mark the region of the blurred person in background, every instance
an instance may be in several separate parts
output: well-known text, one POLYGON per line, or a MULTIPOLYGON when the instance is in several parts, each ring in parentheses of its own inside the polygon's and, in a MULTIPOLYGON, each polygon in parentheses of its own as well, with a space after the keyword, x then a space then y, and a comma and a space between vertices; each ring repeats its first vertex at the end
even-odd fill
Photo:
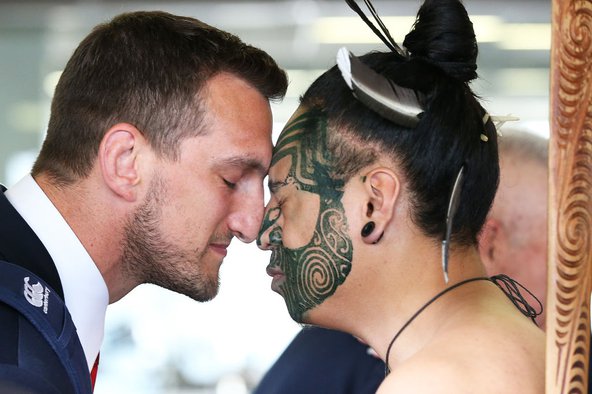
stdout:
POLYGON ((88 393, 94 381, 107 304, 117 301, 143 282, 155 284, 200 301, 208 301, 217 295, 219 269, 234 236, 246 243, 255 240, 263 214, 263 180, 270 165, 272 117, 269 101, 283 98, 287 87, 287 76, 267 53, 246 44, 237 37, 192 18, 160 12, 135 12, 120 15, 96 27, 79 45, 65 67, 55 91, 46 138, 30 175, 0 194, 0 261, 1 293, 8 296, 0 298, 0 392, 88 393))
POLYGON ((459 387, 468 392, 496 393, 501 392, 541 393, 544 386, 545 334, 531 321, 537 314, 530 308, 515 308, 525 301, 522 295, 503 291, 515 282, 504 276, 488 277, 479 256, 477 237, 483 227, 498 185, 499 173, 496 129, 487 113, 478 102, 468 85, 476 76, 477 46, 472 24, 461 2, 454 0, 426 0, 411 30, 400 49, 384 27, 374 29, 393 51, 370 53, 358 58, 344 48, 338 55, 338 64, 318 78, 305 93, 300 106, 282 132, 275 147, 269 174, 270 198, 257 244, 273 253, 266 272, 273 277, 272 289, 282 295, 294 321, 348 332, 369 344, 386 364, 386 375, 377 392, 426 392, 457 393, 459 387))
MULTIPOLYGON (((547 274, 547 254, 548 186, 548 140, 532 133, 515 130, 504 131, 499 143, 500 153, 500 184, 490 212, 479 239, 479 251, 488 275, 504 274, 510 276, 534 294, 546 306, 547 274)), ((542 312, 536 319, 538 326, 545 330, 545 307, 542 312)))
MULTIPOLYGON (((547 235, 547 206, 548 140, 528 132, 503 128, 503 136, 499 139, 500 165, 500 183, 491 209, 479 239, 479 252, 488 275, 506 274, 525 286, 545 305, 546 293, 547 235)), ((313 326, 303 328, 265 375, 255 390, 255 394, 295 394, 299 393, 368 394, 374 393, 384 378, 384 363, 366 346, 349 334, 313 326)), ((536 319, 539 327, 544 328, 544 310, 536 319)))

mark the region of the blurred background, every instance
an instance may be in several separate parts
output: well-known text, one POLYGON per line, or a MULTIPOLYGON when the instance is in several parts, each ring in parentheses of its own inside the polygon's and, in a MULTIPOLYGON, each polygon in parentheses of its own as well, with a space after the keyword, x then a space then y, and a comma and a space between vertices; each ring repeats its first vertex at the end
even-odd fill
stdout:
MULTIPOLYGON (((287 97, 281 104, 273 104, 275 136, 298 105, 298 97, 322 71, 333 65, 337 49, 344 45, 358 55, 374 49, 386 49, 345 3, 339 0, 243 1, 171 1, 165 2, 93 0, 63 1, 0 0, 0 183, 9 187, 29 171, 44 136, 53 90, 61 71, 78 42, 96 25, 122 12, 137 10, 161 10, 194 17, 238 35, 246 42, 268 51, 289 74, 290 85, 287 97)), ((149 285, 139 287, 122 300, 109 307, 96 394, 143 393, 190 393, 241 394, 250 392, 271 364, 300 328, 287 315, 282 298, 269 290, 270 278, 264 273, 269 256, 254 245, 244 245, 235 240, 221 269, 221 288, 217 299, 201 305, 183 296, 149 285)), ((465 0, 480 45, 479 68, 480 79, 472 85, 492 115, 517 115, 521 120, 509 126, 548 137, 548 107, 551 3, 547 0, 465 0)), ((402 42, 422 1, 377 1, 373 3, 397 42, 402 42)))

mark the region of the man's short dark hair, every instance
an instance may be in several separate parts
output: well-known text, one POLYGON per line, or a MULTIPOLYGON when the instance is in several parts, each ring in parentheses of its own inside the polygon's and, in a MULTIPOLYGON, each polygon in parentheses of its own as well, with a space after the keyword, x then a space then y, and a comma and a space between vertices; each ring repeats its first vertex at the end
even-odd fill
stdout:
POLYGON ((202 88, 210 78, 220 73, 230 73, 247 82, 269 100, 282 99, 287 89, 287 75, 266 52, 244 43, 237 37, 193 18, 173 15, 165 12, 135 12, 119 15, 109 22, 98 26, 81 42, 66 65, 54 94, 46 139, 33 169, 33 176, 43 171, 53 178, 56 183, 65 185, 88 175, 94 163, 103 134, 112 126, 120 122, 130 123, 139 129, 158 153, 175 160, 181 140, 203 133, 203 111, 200 94, 202 88))

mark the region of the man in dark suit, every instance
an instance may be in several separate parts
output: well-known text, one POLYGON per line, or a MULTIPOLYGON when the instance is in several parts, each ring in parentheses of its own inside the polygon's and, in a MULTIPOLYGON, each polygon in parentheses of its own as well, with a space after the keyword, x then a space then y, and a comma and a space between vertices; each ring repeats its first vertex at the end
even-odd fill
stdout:
POLYGON ((66 393, 87 392, 91 389, 89 372, 82 348, 69 314, 63 305, 64 293, 58 273, 51 257, 41 241, 9 202, 4 193, 6 188, 0 186, 0 271, 0 362, 0 393, 40 392, 45 393, 66 393), (19 261, 18 267, 5 261, 19 261))
POLYGON ((232 237, 248 243, 256 237, 263 212, 263 180, 270 162, 272 119, 269 100, 282 98, 287 88, 287 76, 267 53, 243 43, 238 38, 195 19, 158 12, 136 12, 117 16, 110 22, 97 26, 80 44, 65 67, 55 91, 46 138, 31 173, 0 195, 0 270, 24 272, 14 296, 9 292, 10 282, 2 285, 8 298, 0 304, 0 333, 15 341, 10 352, 0 351, 0 377, 3 387, 15 392, 67 392, 59 384, 78 358, 72 352, 82 353, 86 375, 96 366, 103 333, 104 317, 107 305, 120 299, 141 283, 153 283, 203 302, 214 297, 218 289, 218 271, 232 237), (67 309, 60 317, 63 324, 74 323, 76 333, 70 337, 77 346, 71 347, 60 371, 55 358, 60 349, 47 334, 53 329, 37 325, 54 318, 53 296, 64 301, 67 309), (25 299, 36 313, 25 318, 18 305, 25 299), (46 344, 56 353, 47 352, 46 344))
POLYGON ((255 390, 253 394, 322 394, 374 394, 385 376, 385 363, 374 355, 372 350, 349 334, 333 330, 310 326, 301 330, 265 375, 255 390))

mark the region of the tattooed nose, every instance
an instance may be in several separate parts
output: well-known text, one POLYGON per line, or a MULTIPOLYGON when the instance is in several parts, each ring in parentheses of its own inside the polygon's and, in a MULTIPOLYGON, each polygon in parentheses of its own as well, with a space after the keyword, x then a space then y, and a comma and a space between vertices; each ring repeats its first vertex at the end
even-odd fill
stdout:
POLYGON ((282 231, 280 226, 275 223, 271 223, 271 225, 264 228, 262 227, 257 240, 257 245, 261 248, 268 248, 276 246, 282 244, 282 231))
POLYGON ((261 248, 267 247, 281 243, 281 229, 277 223, 279 216, 279 208, 273 208, 266 211, 257 239, 257 245, 261 248), (268 243, 264 242, 265 234, 268 233, 268 243))
POLYGON ((282 242, 281 228, 279 226, 275 226, 271 231, 269 235, 269 241, 271 245, 280 245, 282 242))

